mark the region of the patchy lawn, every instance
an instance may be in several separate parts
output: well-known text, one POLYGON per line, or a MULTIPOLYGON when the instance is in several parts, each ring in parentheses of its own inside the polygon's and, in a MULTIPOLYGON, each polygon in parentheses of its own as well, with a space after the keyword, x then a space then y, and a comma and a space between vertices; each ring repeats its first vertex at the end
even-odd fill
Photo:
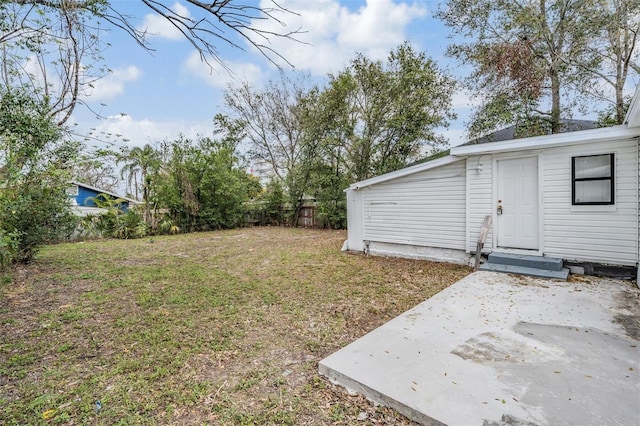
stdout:
POLYGON ((318 361, 380 325, 435 294, 471 272, 467 267, 421 261, 373 257, 339 252, 346 232, 274 228, 254 228, 126 241, 102 241, 57 245, 44 248, 34 264, 0 276, 0 424, 360 424, 409 424, 408 420, 391 410, 374 405, 329 383, 317 374, 318 361))

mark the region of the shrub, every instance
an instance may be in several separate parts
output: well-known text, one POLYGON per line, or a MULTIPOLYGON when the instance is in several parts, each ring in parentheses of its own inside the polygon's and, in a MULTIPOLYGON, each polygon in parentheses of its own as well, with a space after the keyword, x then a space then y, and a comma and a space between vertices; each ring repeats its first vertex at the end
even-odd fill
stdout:
POLYGON ((27 263, 31 261, 42 244, 53 242, 68 238, 73 232, 77 224, 77 218, 71 213, 64 189, 48 186, 44 182, 38 185, 32 182, 5 189, 0 196, 0 229, 5 248, 3 258, 8 259, 10 254, 11 262, 27 263))
POLYGON ((105 213, 85 217, 82 225, 85 233, 90 235, 97 233, 103 237, 125 239, 145 237, 149 232, 148 226, 141 214, 132 209, 124 211, 122 205, 125 200, 111 197, 105 194, 101 194, 91 199, 97 207, 105 209, 105 213))
POLYGON ((79 152, 79 144, 62 140, 62 130, 46 112, 46 106, 18 90, 0 90, 0 247, 1 265, 17 262, 25 263, 31 261, 41 245, 70 236, 76 224, 76 219, 71 212, 66 193, 69 177, 68 168, 79 152))

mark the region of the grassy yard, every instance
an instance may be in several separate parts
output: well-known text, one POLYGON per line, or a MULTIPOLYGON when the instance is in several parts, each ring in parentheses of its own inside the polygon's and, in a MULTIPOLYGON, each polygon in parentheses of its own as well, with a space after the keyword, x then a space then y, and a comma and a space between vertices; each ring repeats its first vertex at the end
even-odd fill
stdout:
POLYGON ((466 267, 420 261, 373 257, 339 252, 346 232, 272 228, 253 228, 237 230, 121 241, 101 241, 57 245, 44 248, 34 264, 0 275, 0 424, 319 424, 409 424, 408 420, 389 409, 378 407, 333 385, 316 373, 319 360, 443 289, 469 273, 466 267))

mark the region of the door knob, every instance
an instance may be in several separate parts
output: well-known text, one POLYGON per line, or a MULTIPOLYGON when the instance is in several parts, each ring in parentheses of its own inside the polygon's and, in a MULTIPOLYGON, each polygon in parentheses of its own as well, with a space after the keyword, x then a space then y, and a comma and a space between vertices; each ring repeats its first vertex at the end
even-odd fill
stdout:
POLYGON ((497 213, 497 215, 502 215, 503 211, 503 208, 501 204, 501 200, 498 200, 497 213))

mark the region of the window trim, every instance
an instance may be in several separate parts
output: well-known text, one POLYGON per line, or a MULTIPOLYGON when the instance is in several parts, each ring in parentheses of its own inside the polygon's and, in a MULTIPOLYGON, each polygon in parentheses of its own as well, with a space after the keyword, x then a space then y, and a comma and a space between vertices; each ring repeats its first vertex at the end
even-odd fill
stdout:
POLYGON ((576 156, 571 156, 571 166, 572 200, 572 205, 576 206, 603 205, 615 205, 615 157, 614 153, 606 153, 604 154, 599 154, 576 156), (577 158, 598 157, 602 156, 609 156, 610 160, 610 175, 607 177, 585 178, 575 178, 575 164, 577 158), (610 201, 582 202, 576 202, 576 182, 602 181, 606 181, 610 181, 610 191, 611 197, 610 201))
POLYGON ((66 191, 66 194, 71 197, 77 197, 79 194, 79 186, 74 184, 69 186, 66 191))

